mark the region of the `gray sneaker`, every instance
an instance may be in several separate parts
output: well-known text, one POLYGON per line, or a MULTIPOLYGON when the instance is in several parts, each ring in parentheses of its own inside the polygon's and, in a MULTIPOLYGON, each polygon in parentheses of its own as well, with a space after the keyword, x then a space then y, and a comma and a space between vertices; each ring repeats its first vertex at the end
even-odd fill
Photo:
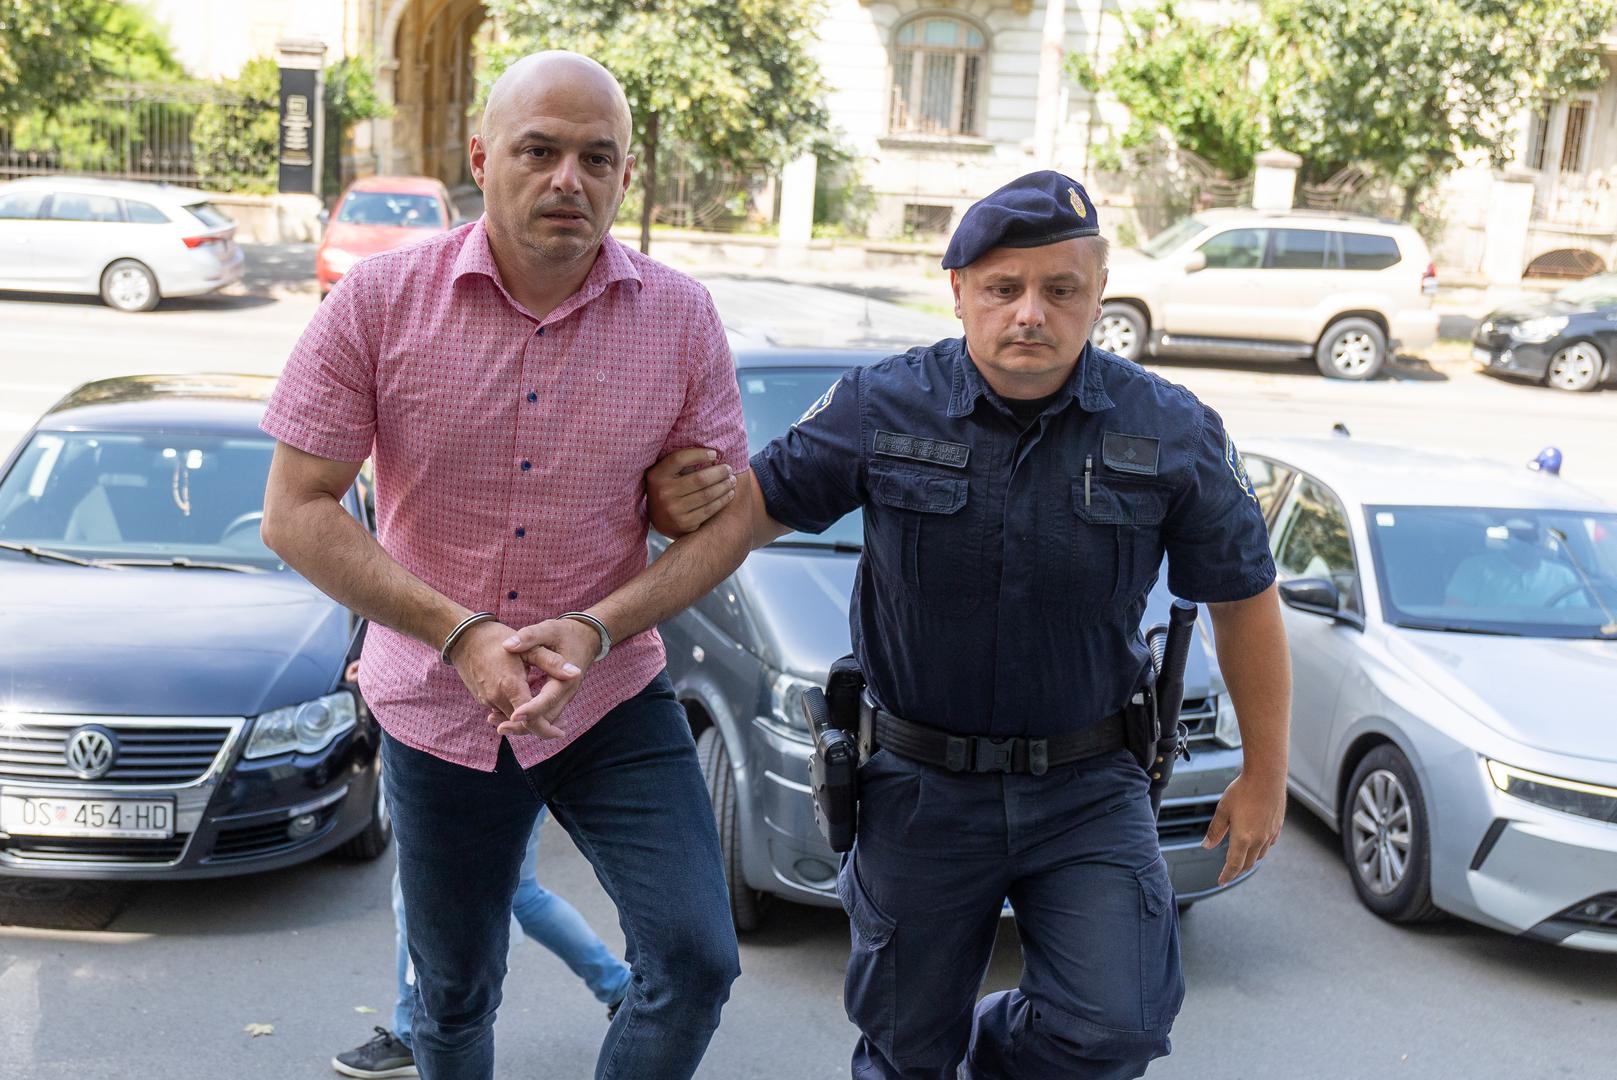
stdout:
POLYGON ((375 1035, 368 1043, 332 1058, 332 1067, 340 1074, 365 1080, 385 1080, 389 1078, 411 1078, 419 1076, 411 1050, 388 1029, 376 1026, 375 1035))

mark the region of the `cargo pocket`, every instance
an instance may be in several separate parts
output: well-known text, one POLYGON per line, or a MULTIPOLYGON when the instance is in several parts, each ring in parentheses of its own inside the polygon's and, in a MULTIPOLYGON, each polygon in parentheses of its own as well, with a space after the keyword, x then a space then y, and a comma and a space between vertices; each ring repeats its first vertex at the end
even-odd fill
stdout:
POLYGON ((893 937, 897 924, 873 903, 858 876, 857 848, 843 862, 837 881, 838 896, 850 919, 851 951, 845 979, 845 1007, 849 1019, 888 1056, 892 1054, 896 1019, 895 982, 896 978, 893 937))
POLYGON ((871 500, 876 506, 866 508, 867 522, 877 542, 871 554, 880 560, 886 576, 901 579, 909 596, 921 607, 941 614, 966 615, 975 610, 981 600, 981 540, 973 517, 968 509, 969 481, 965 475, 946 475, 873 460, 868 471, 871 500))
POLYGON ((1180 960, 1177 905, 1166 862, 1159 854, 1150 864, 1135 871, 1140 897, 1139 949, 1142 1028, 1154 1028, 1170 1024, 1179 1011, 1185 993, 1180 960))
POLYGON ((1162 557, 1161 525, 1167 512, 1172 490, 1160 483, 1108 475, 1092 477, 1087 486, 1081 478, 1072 483, 1072 502, 1074 526, 1070 554, 1074 595, 1083 603, 1094 606, 1110 606, 1138 595, 1157 571, 1162 557))

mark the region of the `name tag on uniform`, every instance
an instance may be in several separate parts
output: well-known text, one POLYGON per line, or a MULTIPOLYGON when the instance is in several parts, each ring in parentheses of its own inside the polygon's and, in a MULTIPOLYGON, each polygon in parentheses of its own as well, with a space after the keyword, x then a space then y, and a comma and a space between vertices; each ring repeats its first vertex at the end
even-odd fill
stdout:
POLYGON ((877 431, 874 450, 878 455, 921 461, 961 469, 966 467, 970 450, 969 446, 922 437, 877 431))
POLYGON ((1153 476, 1158 475, 1159 449, 1159 438, 1106 431, 1103 435, 1102 460, 1107 467, 1120 472, 1153 476))

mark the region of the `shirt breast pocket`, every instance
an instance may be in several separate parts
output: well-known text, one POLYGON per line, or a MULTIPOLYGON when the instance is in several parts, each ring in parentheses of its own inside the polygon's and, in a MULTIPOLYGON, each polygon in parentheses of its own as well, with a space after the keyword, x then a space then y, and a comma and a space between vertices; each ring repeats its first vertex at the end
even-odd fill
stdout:
POLYGON ((1171 490, 1157 481, 1109 476, 1074 481, 1072 488, 1072 510, 1073 532, 1069 558, 1078 602, 1092 606, 1114 606, 1138 597, 1159 567, 1163 553, 1162 526, 1170 504, 1171 490))
POLYGON ((931 612, 959 616, 970 614, 981 603, 981 535, 968 504, 970 483, 965 475, 949 475, 872 461, 868 473, 872 504, 870 556, 884 581, 900 580, 913 601, 931 612))

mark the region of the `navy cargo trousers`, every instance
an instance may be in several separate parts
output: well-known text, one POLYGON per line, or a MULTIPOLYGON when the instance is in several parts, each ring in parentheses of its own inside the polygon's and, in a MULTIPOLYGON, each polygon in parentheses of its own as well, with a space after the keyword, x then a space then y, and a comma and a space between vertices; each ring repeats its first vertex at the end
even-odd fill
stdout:
POLYGON ((1125 750, 1052 769, 1045 776, 952 773, 879 750, 860 771, 861 799, 858 842, 843 864, 837 885, 853 931, 845 989, 846 1012, 862 1033, 851 1063, 856 1080, 1119 1080, 1142 1076, 1151 1060, 1169 1053, 1169 1031, 1183 999, 1176 904, 1147 797, 1147 777, 1125 750), (977 1000, 1007 896, 1013 909, 1025 959, 1019 987, 977 1000))

